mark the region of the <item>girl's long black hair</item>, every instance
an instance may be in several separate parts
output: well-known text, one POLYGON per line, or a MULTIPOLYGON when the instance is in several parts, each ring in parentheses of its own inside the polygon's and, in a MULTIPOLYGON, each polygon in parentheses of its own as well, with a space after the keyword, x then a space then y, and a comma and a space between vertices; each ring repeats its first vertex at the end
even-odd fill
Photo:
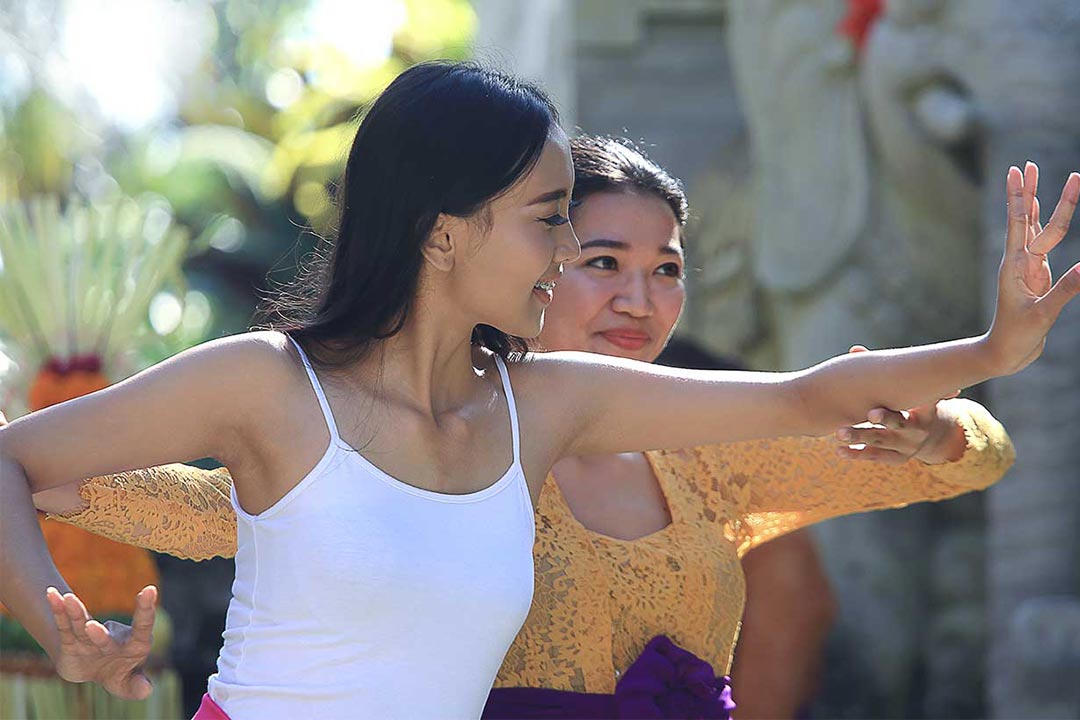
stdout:
MULTIPOLYGON (((340 366, 363 357, 377 341, 396 335, 404 326, 418 288, 423 246, 440 213, 482 221, 489 202, 507 190, 535 165, 559 116, 552 102, 539 87, 505 73, 468 62, 435 61, 415 65, 398 76, 377 98, 364 115, 348 156, 338 202, 340 213, 334 237, 325 241, 313 264, 302 271, 295 281, 263 306, 264 326, 286 332, 303 345, 315 362, 324 367, 340 366)), ((482 324, 473 331, 472 341, 508 359, 527 350, 524 340, 482 324)))

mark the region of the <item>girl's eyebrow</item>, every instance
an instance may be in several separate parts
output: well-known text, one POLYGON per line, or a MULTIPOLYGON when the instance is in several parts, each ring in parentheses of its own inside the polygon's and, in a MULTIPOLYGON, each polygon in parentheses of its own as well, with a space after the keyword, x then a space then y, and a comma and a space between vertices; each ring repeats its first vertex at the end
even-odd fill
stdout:
POLYGON ((566 189, 560 189, 558 190, 549 191, 538 196, 529 202, 527 206, 550 202, 554 200, 559 200, 567 196, 568 193, 566 189))

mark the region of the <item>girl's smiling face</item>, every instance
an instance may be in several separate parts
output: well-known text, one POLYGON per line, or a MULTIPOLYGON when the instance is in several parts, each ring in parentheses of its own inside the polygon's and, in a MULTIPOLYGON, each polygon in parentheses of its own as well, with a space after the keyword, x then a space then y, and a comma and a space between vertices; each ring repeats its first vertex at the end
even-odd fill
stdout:
POLYGON ((544 326, 546 312, 556 293, 552 286, 561 283, 563 264, 578 258, 579 245, 568 215, 573 183, 573 168, 568 141, 562 130, 555 126, 535 166, 507 192, 494 199, 483 212, 484 217, 452 222, 465 246, 453 273, 451 296, 444 299, 466 312, 471 319, 523 338, 535 338, 544 326))
POLYGON ((543 350, 582 350, 651 362, 659 355, 677 324, 685 302, 684 255, 681 240, 681 227, 669 205, 658 196, 634 191, 599 192, 587 196, 573 212, 573 227, 581 243, 581 256, 566 267, 549 307, 539 343, 543 350))

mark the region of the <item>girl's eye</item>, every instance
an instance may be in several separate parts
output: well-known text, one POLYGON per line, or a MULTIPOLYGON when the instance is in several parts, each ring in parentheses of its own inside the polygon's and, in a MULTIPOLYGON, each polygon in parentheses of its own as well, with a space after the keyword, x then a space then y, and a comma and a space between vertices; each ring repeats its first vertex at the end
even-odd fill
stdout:
POLYGON ((549 216, 537 219, 551 227, 555 227, 564 225, 569 222, 569 217, 560 215, 557 212, 549 216))
POLYGON ((671 262, 673 263, 667 263, 661 266, 657 269, 661 274, 679 279, 683 279, 684 277, 682 267, 677 263, 671 262))
POLYGON ((618 266, 616 260, 610 256, 599 256, 589 260, 585 263, 587 266, 603 270, 617 270, 618 266))

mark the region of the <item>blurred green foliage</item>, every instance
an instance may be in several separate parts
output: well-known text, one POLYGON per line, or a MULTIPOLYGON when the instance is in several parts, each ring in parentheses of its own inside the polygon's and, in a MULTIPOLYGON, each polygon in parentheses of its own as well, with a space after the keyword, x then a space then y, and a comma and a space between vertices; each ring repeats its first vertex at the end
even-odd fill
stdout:
MULTIPOLYGON (((129 196, 160 195, 172 206, 176 221, 207 241, 184 263, 190 289, 208 300, 213 336, 245 329, 270 270, 275 281, 290 278, 298 259, 314 245, 315 236, 333 232, 332 193, 355 128, 357 114, 395 75, 416 62, 437 57, 467 57, 477 20, 468 0, 208 0, 174 3, 170 0, 147 0, 169 13, 184 12, 183 49, 202 48, 170 88, 169 112, 135 127, 117 121, 64 76, 64 50, 74 33, 96 33, 91 46, 122 48, 148 27, 116 20, 111 26, 74 28, 67 23, 80 0, 29 0, 0 6, 0 201, 47 193, 81 196, 92 203, 119 191, 129 196)), ((131 68, 152 59, 130 56, 131 68)), ((115 78, 97 78, 125 82, 122 67, 115 78)), ((123 90, 138 94, 145 89, 135 85, 123 90)))

